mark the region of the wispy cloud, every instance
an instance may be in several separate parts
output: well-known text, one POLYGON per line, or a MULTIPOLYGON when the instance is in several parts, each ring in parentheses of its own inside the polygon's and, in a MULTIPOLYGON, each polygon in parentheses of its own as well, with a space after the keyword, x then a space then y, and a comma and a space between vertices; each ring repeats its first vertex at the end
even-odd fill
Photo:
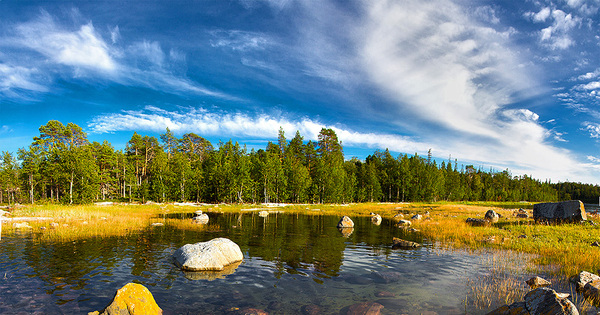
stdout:
POLYGON ((174 63, 186 62, 185 55, 175 49, 171 49, 167 55, 158 41, 141 40, 127 45, 119 45, 121 40, 119 27, 109 28, 110 43, 106 42, 100 33, 91 22, 72 28, 65 27, 52 16, 44 12, 35 20, 15 25, 13 34, 0 38, 0 45, 21 53, 13 54, 13 58, 0 68, 0 88, 3 88, 5 94, 10 92, 14 94, 16 89, 26 89, 42 92, 50 91, 47 82, 31 79, 34 70, 49 78, 70 76, 74 80, 84 77, 88 79, 103 82, 113 82, 128 86, 140 86, 177 94, 182 93, 190 93, 228 99, 237 99, 222 92, 210 89, 189 79, 185 75, 172 72, 170 67, 174 63), (36 67, 28 70, 23 63, 36 67), (21 58, 14 57, 20 55, 28 56, 21 58), (74 70, 69 74, 68 69, 74 70), (11 72, 12 76, 5 74, 11 72))
POLYGON ((263 34, 255 32, 251 32, 238 30, 218 30, 210 32, 210 33, 213 38, 211 41, 211 47, 222 47, 240 51, 257 50, 261 50, 271 44, 271 40, 263 34))
POLYGON ((38 83, 39 79, 39 72, 38 70, 19 66, 12 66, 0 63, 0 93, 7 97, 24 97, 20 91, 22 90, 34 92, 46 92, 48 89, 43 85, 38 83))
POLYGON ((76 31, 65 30, 58 25, 51 16, 45 13, 38 20, 22 24, 17 26, 16 30, 19 36, 16 40, 21 46, 30 48, 49 58, 56 63, 63 64, 68 66, 81 67, 94 70, 111 72, 117 69, 117 64, 111 55, 108 45, 104 42, 91 23, 83 25, 76 31))

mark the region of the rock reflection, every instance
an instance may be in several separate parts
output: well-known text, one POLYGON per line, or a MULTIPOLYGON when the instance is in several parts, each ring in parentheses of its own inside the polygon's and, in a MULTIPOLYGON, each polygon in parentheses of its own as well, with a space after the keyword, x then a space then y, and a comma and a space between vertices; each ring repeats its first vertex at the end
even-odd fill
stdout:
POLYGON ((344 228, 338 228, 343 237, 348 238, 354 232, 354 228, 352 227, 346 227, 344 228))
POLYGON ((183 271, 184 277, 189 280, 205 280, 212 281, 218 279, 223 279, 227 276, 233 274, 242 262, 240 260, 239 262, 233 263, 224 267, 223 270, 217 271, 183 271))

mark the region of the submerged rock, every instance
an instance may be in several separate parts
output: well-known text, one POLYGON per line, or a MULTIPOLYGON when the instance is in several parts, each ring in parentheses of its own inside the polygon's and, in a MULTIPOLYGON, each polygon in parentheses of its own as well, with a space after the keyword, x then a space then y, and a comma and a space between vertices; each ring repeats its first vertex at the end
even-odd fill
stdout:
POLYGON ((183 270, 192 271, 196 271, 213 270, 218 271, 223 270, 225 266, 238 262, 243 260, 243 255, 238 245, 232 241, 226 238, 218 238, 205 242, 201 242, 194 244, 187 244, 176 250, 173 256, 176 262, 183 270))
POLYGON ((354 222, 347 216, 343 216, 336 226, 339 228, 353 228, 354 226, 354 222))
POLYGON ((534 204, 533 217, 535 221, 559 223, 562 222, 579 222, 587 219, 587 217, 583 203, 578 200, 573 200, 569 201, 544 203, 534 204))
POLYGON ((317 305, 313 304, 308 304, 310 305, 304 305, 301 309, 301 313, 304 315, 317 315, 322 314, 321 308, 317 305))
POLYGON ((363 302, 361 303, 354 304, 350 306, 349 306, 346 313, 344 314, 351 315, 377 315, 381 313, 381 309, 384 307, 380 304, 375 302, 363 302))
POLYGON ((223 270, 216 271, 212 270, 208 271, 189 271, 183 270, 183 274, 186 279, 191 280, 205 280, 212 281, 218 279, 223 279, 227 276, 234 273, 238 267, 241 263, 241 261, 238 261, 223 267, 223 270))
POLYGON ((421 245, 418 243, 406 240, 401 239, 399 238, 393 237, 393 243, 392 248, 394 249, 401 248, 408 249, 420 247, 421 245))
POLYGON ((162 309, 158 306, 149 290, 141 284, 129 283, 117 291, 111 303, 101 312, 97 311, 89 313, 87 315, 147 315, 162 314, 162 309))

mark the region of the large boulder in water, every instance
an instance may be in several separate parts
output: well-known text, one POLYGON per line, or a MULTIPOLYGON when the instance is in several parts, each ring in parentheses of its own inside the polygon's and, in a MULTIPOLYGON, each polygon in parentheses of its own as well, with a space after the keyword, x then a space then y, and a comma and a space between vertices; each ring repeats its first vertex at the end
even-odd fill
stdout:
POLYGON ((354 226, 354 222, 347 216, 343 216, 336 226, 339 228, 353 228, 354 226))
POLYGON ((217 238, 206 242, 201 242, 194 244, 187 244, 176 250, 173 256, 176 262, 183 270, 190 271, 199 271, 208 270, 221 271, 226 266, 243 260, 243 254, 237 244, 226 238, 217 238))
POLYGON ((115 296, 110 304, 101 312, 96 311, 94 312, 88 313, 88 315, 149 315, 162 314, 162 309, 158 306, 149 290, 141 284, 128 283, 116 292, 115 296))
POLYGON ((534 204, 533 217, 535 221, 550 222, 579 222, 587 219, 587 217, 583 203, 578 200, 573 200, 569 201, 544 203, 534 204))

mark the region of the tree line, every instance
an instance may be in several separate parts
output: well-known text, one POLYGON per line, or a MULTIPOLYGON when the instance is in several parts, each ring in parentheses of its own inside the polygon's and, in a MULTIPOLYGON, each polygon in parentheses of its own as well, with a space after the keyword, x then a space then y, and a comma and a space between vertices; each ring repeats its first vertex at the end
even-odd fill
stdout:
POLYGON ((344 160, 343 147, 334 130, 323 128, 318 135, 318 141, 305 141, 298 131, 291 140, 286 139, 284 131, 280 129, 277 142, 269 142, 265 149, 250 150, 234 141, 219 142, 215 148, 207 139, 193 133, 187 133, 178 138, 168 129, 158 138, 134 133, 123 150, 117 150, 108 142, 90 142, 82 128, 72 123, 65 125, 54 119, 38 129, 40 133, 27 148, 19 149, 16 155, 2 151, 0 162, 0 203, 51 202, 71 204, 107 200, 137 202, 153 201, 157 202, 184 201, 215 203, 329 203, 426 201, 552 201, 575 198, 597 198, 600 187, 575 183, 550 184, 525 176, 512 176, 508 170, 485 172, 470 165, 458 167, 458 162, 449 160, 438 165, 432 158, 430 150, 427 157, 403 154, 395 157, 388 151, 377 150, 363 161, 356 158, 344 160))

